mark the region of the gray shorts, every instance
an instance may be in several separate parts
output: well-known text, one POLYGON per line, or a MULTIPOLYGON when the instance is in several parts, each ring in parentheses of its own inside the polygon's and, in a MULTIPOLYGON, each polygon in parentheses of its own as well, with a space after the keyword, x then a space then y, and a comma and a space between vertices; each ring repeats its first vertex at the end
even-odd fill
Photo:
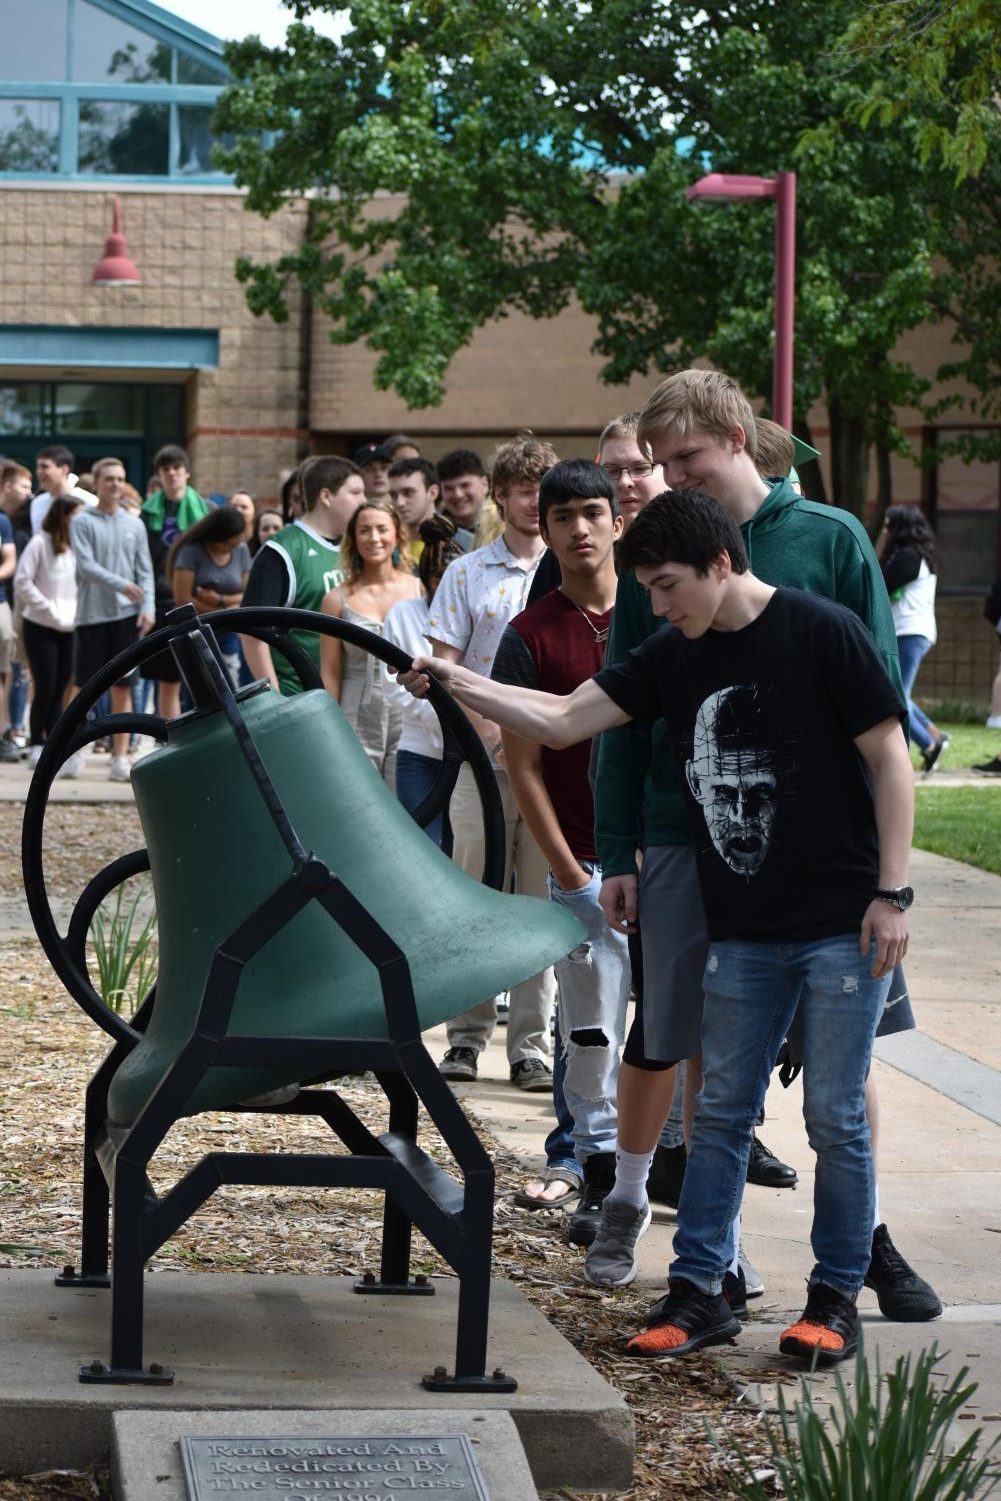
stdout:
MULTIPOLYGON (((708 941, 692 846, 659 846, 646 849, 639 884, 639 919, 643 956, 643 1051, 649 1060, 681 1060, 699 1054, 703 1003, 703 979, 708 941)), ((903 966, 896 967, 876 1035, 883 1036, 916 1028, 903 966)), ((798 1011, 788 1031, 789 1060, 796 1065, 802 1062, 802 1025, 798 1011)))
MULTIPOLYGON (((903 966, 899 965, 894 969, 888 994, 876 1032, 877 1038, 916 1028, 916 1023, 910 1000, 906 977, 903 966)), ((801 1066, 803 1037, 801 1016, 798 1010, 790 1026, 786 1040, 789 1062, 801 1066)))
POLYGON ((645 1056, 652 1060, 681 1060, 699 1053, 703 1003, 703 978, 708 948, 708 939, 692 846, 655 846, 645 851, 639 884, 639 919, 643 957, 643 1035, 645 1056))

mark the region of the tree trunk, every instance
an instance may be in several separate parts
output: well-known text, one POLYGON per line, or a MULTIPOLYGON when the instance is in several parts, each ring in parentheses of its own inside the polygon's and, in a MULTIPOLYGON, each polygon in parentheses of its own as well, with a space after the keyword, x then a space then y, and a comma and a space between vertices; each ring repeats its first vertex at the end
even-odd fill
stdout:
POLYGON ((869 524, 869 532, 874 543, 882 529, 887 509, 893 504, 892 486, 891 450, 885 442, 876 440, 876 458, 878 486, 876 499, 869 524))
POLYGON ((860 519, 864 519, 868 495, 868 468, 869 446, 868 425, 864 414, 847 411, 840 398, 831 396, 828 403, 831 431, 832 503, 851 512, 860 519))

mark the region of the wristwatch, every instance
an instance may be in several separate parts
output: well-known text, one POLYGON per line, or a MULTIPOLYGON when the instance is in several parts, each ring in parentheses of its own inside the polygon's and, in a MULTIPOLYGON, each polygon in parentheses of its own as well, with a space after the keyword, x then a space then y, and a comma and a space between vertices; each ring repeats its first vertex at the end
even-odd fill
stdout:
POLYGON ((883 889, 877 888, 874 893, 874 897, 892 904, 901 911, 906 911, 912 906, 914 899, 914 889, 910 886, 903 886, 895 888, 883 889))

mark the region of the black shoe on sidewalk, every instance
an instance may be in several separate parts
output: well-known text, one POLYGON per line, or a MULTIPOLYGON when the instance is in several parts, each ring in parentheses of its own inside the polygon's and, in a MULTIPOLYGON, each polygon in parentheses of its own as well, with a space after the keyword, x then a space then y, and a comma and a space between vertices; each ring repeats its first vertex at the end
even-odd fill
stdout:
POLYGON ((973 765, 971 769, 981 774, 993 776, 1001 776, 1001 754, 1000 754, 988 762, 973 765))
POLYGON ((669 1292, 650 1308, 644 1331, 630 1339, 626 1346, 626 1354, 647 1358, 661 1358, 681 1355, 712 1345, 728 1342, 740 1333, 740 1323, 722 1293, 715 1295, 704 1294, 686 1279, 675 1278, 670 1281, 669 1292))
POLYGON ((516 1061, 510 1068, 510 1082, 520 1089, 529 1092, 552 1092, 553 1084, 552 1071, 541 1058, 531 1057, 516 1061))
POLYGON ((616 1159, 614 1152, 598 1152, 586 1158, 583 1164, 583 1190, 576 1210, 570 1215, 567 1226, 567 1238, 572 1245, 589 1246, 593 1243, 601 1221, 602 1206, 615 1181, 616 1159))
POLYGON ((821 1365, 839 1362, 855 1351, 858 1337, 858 1321, 855 1303, 825 1284, 817 1284, 810 1288, 805 1310, 798 1321, 784 1331, 780 1338, 779 1347, 782 1354, 798 1356, 821 1365))
POLYGON ((894 1246, 885 1224, 880 1224, 873 1233, 871 1259, 863 1284, 875 1291, 881 1314, 888 1319, 900 1322, 924 1322, 938 1317, 942 1312, 941 1302, 931 1285, 918 1275, 894 1246))
POLYGON ((795 1187, 799 1179, 796 1170, 777 1159, 755 1133, 751 1140, 746 1183, 775 1188, 795 1187))
POLYGON ((448 1049, 439 1066, 439 1071, 445 1079, 457 1081, 476 1081, 478 1068, 478 1055, 476 1049, 470 1047, 458 1046, 448 1049))
POLYGON ((647 1193, 649 1201, 673 1208, 678 1207, 687 1161, 686 1149, 683 1143, 670 1149, 658 1143, 648 1174, 647 1193))

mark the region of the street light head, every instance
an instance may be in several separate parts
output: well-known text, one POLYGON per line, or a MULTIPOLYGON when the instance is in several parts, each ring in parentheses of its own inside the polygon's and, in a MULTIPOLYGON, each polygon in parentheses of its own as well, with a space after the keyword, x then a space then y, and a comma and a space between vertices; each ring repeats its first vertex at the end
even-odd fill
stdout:
POLYGON ((778 179, 741 174, 711 173, 698 180, 685 191, 688 202, 705 198, 726 201, 734 201, 776 196, 778 179))

